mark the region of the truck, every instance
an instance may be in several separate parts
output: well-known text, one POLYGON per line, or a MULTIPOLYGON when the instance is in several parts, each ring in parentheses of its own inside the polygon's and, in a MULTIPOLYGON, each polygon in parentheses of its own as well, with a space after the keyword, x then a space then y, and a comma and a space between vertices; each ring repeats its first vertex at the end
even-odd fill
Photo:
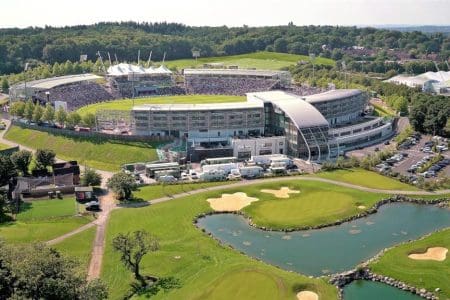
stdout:
POLYGON ((258 166, 244 166, 246 167, 241 167, 239 170, 240 173, 242 178, 255 178, 263 176, 264 170, 262 167, 258 166))
POLYGON ((236 163, 227 163, 225 164, 218 164, 206 165, 202 166, 202 171, 205 173, 209 172, 213 170, 220 170, 224 171, 226 175, 230 174, 231 170, 236 169, 238 169, 238 164, 236 163))
POLYGON ((226 179, 227 177, 225 171, 216 169, 215 170, 211 170, 204 172, 199 175, 201 181, 221 181, 226 179))
POLYGON ((293 163, 292 160, 285 155, 277 154, 274 154, 270 155, 264 155, 252 156, 249 162, 249 163, 253 163, 257 165, 268 167, 273 163, 283 162, 287 165, 291 165, 293 163))

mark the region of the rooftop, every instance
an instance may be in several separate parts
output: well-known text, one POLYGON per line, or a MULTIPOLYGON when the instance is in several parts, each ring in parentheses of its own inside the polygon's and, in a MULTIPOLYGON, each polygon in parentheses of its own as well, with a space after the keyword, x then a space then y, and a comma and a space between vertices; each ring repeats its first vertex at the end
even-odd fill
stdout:
MULTIPOLYGON (((27 82, 26 87, 41 90, 45 90, 53 88, 62 85, 74 83, 84 81, 88 81, 95 80, 103 78, 94 74, 79 74, 77 75, 70 75, 50 78, 38 80, 27 82)), ((25 83, 21 83, 14 86, 14 88, 25 88, 25 83)))
POLYGON ((318 94, 302 97, 306 102, 311 103, 325 102, 338 100, 349 97, 356 96, 362 93, 362 91, 357 89, 335 89, 337 90, 332 90, 318 94))
POLYGON ((200 111, 205 110, 209 111, 214 110, 231 110, 253 108, 263 108, 263 103, 255 101, 249 101, 245 102, 224 103, 206 104, 147 104, 133 107, 133 111, 156 111, 160 110, 177 111, 200 111))
POLYGON ((314 127, 329 126, 329 124, 322 114, 313 106, 309 103, 305 101, 299 96, 282 91, 271 91, 267 92, 249 93, 247 95, 250 101, 260 100, 263 102, 270 102, 281 110, 293 121, 297 128, 305 128, 314 127))
POLYGON ((153 67, 145 68, 142 66, 123 63, 118 64, 110 66, 107 71, 108 76, 127 76, 131 74, 142 75, 171 75, 172 73, 168 68, 162 65, 158 67, 153 67))

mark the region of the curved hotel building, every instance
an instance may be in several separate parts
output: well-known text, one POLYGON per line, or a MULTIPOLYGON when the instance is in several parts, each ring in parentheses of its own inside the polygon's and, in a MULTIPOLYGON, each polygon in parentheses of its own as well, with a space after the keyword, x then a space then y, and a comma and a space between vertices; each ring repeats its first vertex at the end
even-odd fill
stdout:
POLYGON ((233 155, 241 159, 245 159, 252 155, 283 153, 302 159, 318 162, 333 159, 349 150, 378 142, 391 136, 393 132, 393 123, 382 118, 365 116, 364 112, 368 102, 368 96, 360 90, 332 90, 324 93, 302 97, 282 91, 274 91, 247 93, 247 102, 237 103, 203 104, 164 104, 135 106, 132 112, 134 123, 133 133, 137 135, 168 135, 186 139, 191 153, 198 160, 207 157, 233 155))

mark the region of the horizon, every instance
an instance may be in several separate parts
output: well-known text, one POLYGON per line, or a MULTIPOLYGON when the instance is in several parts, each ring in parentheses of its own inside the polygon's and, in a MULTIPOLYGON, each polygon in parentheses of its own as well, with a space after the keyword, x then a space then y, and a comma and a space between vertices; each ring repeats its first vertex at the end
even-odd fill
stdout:
POLYGON ((283 1, 282 5, 276 0, 266 0, 260 1, 256 9, 254 3, 231 0, 225 3, 211 3, 206 0, 196 0, 188 2, 179 0, 168 0, 163 3, 152 3, 142 0, 132 0, 127 7, 122 7, 121 2, 115 1, 99 1, 92 3, 86 0, 79 0, 76 6, 61 2, 55 3, 50 0, 42 0, 38 2, 31 2, 24 0, 17 0, 3 4, 4 15, 0 20, 0 28, 59 27, 85 25, 91 25, 102 22, 120 22, 133 21, 138 23, 145 22, 158 22, 179 23, 194 27, 203 26, 218 27, 222 26, 235 27, 246 25, 250 27, 277 26, 287 25, 290 21, 298 26, 315 25, 373 27, 445 26, 450 26, 447 12, 450 11, 450 2, 443 0, 378 0, 337 0, 297 1, 291 0, 283 1), (106 12, 104 3, 110 4, 106 12))

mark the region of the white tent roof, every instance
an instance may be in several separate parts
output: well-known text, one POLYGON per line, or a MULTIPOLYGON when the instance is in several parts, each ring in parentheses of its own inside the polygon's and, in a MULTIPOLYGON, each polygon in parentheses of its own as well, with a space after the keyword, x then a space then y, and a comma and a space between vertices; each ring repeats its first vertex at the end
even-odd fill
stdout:
POLYGON ((108 75, 113 76, 126 76, 130 74, 134 74, 163 75, 171 75, 172 73, 168 68, 162 65, 158 67, 153 67, 145 68, 141 66, 137 65, 128 64, 124 63, 121 63, 117 65, 110 66, 107 71, 108 75))

